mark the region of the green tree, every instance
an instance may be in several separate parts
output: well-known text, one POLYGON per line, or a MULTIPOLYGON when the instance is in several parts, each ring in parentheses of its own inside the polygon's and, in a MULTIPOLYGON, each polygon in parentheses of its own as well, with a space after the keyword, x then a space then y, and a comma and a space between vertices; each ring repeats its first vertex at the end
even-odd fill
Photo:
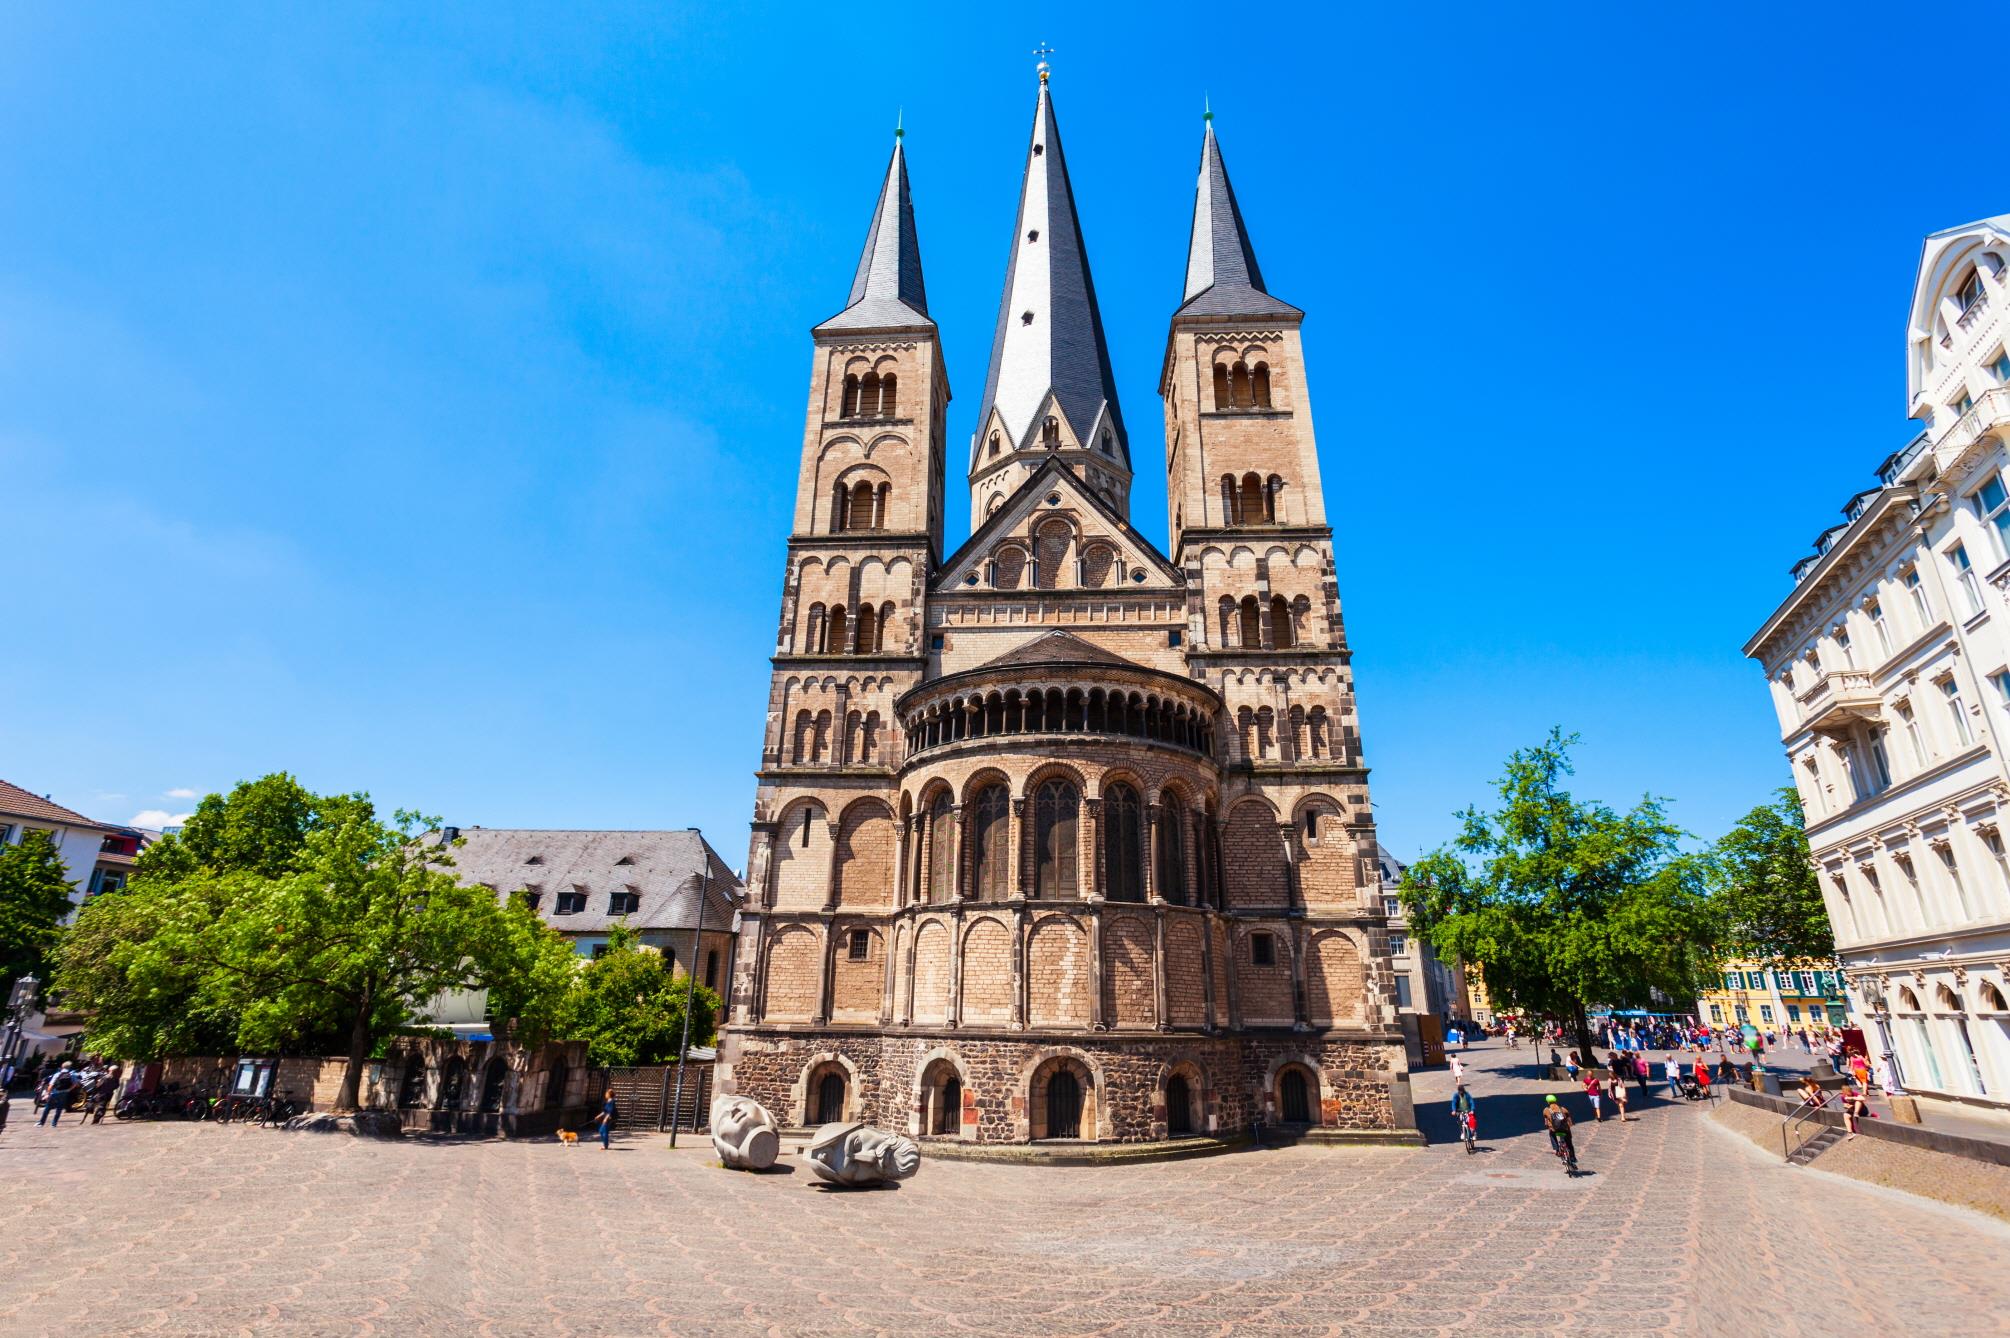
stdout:
POLYGON ((0 844, 0 968, 6 980, 43 971, 61 935, 60 922, 70 910, 74 883, 67 879, 61 855, 47 832, 30 829, 17 844, 0 844))
POLYGON ((380 1042, 410 1027, 433 998, 448 991, 488 990, 522 1015, 549 1019, 560 1005, 539 990, 564 990, 551 971, 550 930, 528 924, 534 915, 518 897, 504 904, 490 888, 458 882, 448 850, 418 837, 436 822, 402 810, 389 827, 353 810, 331 825, 310 832, 295 871, 270 881, 257 895, 236 897, 218 920, 190 945, 208 967, 210 981, 234 996, 240 1008, 239 1042, 251 1048, 276 1048, 297 1035, 334 1029, 344 1034, 348 1064, 335 1108, 355 1109, 365 1064, 380 1042))
POLYGON ((1719 926, 1718 945, 1725 955, 1769 962, 1833 956, 1835 949, 1832 928, 1809 851, 1804 828, 1805 815, 1795 788, 1780 788, 1772 802, 1755 807, 1711 848, 1708 863, 1712 905, 1719 926))
MULTIPOLYGON (((315 795, 286 773, 274 773, 204 797, 180 834, 169 834, 142 853, 129 886, 119 894, 95 898, 83 908, 59 952, 53 984, 66 1005, 90 1013, 86 1043, 93 1051, 129 1058, 227 1052, 236 1046, 240 1022, 238 998, 228 979, 215 977, 201 938, 242 897, 259 895, 268 882, 295 868, 310 834, 350 817, 371 818, 372 805, 361 795, 315 795)), ((306 1032, 293 1037, 286 1049, 325 1051, 331 1038, 306 1032)))
POLYGON ((1680 831, 1668 821, 1662 801, 1647 797, 1624 815, 1594 801, 1577 801, 1562 786, 1575 738, 1553 729, 1544 744, 1512 753, 1496 786, 1502 805, 1492 813, 1471 807, 1458 815, 1463 826, 1455 840, 1409 867, 1401 887, 1411 924, 1442 955, 1482 965, 1493 1003, 1569 1018, 1581 1050, 1591 1047, 1588 1004, 1645 1004, 1656 994, 1692 998, 1707 963, 1710 919, 1700 862, 1679 852, 1680 831))
MULTIPOLYGON (((583 967, 570 1008, 569 1038, 588 1041, 590 1063, 600 1067, 623 1067, 664 1062, 677 1057, 683 1034, 685 1003, 691 981, 674 971, 661 953, 640 947, 633 931, 618 923, 611 934, 606 953, 583 967)), ((690 1035, 692 1046, 711 1044, 721 1001, 711 989, 701 986, 695 989, 690 1035)))

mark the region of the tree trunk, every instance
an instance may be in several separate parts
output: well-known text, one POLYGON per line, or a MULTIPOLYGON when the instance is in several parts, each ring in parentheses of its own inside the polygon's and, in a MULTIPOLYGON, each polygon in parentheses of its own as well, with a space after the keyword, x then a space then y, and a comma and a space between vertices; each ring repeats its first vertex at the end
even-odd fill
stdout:
POLYGON ((371 1002, 367 995, 358 1005, 352 1024, 347 1066, 335 1104, 336 1113, 352 1113, 360 1107, 360 1087, 364 1068, 367 1062, 373 1039, 370 1023, 373 1010, 371 1002))
POLYGON ((1581 1061, 1588 1066, 1596 1063, 1593 1054, 1593 1038, 1585 1005, 1581 1001, 1573 1000, 1571 1006, 1572 1027, 1581 1061))

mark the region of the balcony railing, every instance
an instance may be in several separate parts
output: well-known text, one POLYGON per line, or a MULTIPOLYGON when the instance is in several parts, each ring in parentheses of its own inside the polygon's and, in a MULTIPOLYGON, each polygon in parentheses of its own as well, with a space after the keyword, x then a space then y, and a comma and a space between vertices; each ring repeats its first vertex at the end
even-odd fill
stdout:
POLYGON ((1868 672, 1854 670, 1827 672, 1800 696, 1804 726, 1819 733, 1845 733, 1860 721, 1874 723, 1881 718, 1882 700, 1868 672))
POLYGON ((1936 452, 1963 451, 1983 436, 2001 429, 2010 422, 2010 386, 1999 386, 1984 392, 1970 408, 1963 413, 1935 443, 1936 452))

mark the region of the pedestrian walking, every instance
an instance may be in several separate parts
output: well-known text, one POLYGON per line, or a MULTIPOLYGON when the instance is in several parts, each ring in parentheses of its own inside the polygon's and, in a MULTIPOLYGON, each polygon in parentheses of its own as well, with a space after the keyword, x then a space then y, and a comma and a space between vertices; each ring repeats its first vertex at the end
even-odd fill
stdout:
POLYGON ((43 1099, 42 1111, 37 1121, 38 1125, 48 1123, 50 1127, 59 1126, 62 1112, 67 1109, 78 1090, 80 1082, 70 1063, 66 1061, 49 1080, 43 1099))
POLYGON ((1860 1051, 1854 1051, 1850 1054, 1848 1071, 1860 1087, 1867 1091, 1870 1086, 1870 1067, 1866 1056, 1860 1051))
POLYGON ((1682 1070, 1682 1061, 1678 1051, 1670 1050, 1665 1063, 1665 1074, 1671 1099, 1680 1097, 1680 1081, 1682 1070))
POLYGON ((1584 1090, 1590 1102, 1595 1121, 1603 1122, 1602 1103, 1602 1085, 1596 1073, 1588 1071, 1583 1076, 1584 1090))
POLYGON ((616 1103, 615 1094, 612 1089, 608 1089, 600 1112, 597 1118, 599 1140, 604 1151, 609 1147, 612 1126, 616 1116, 616 1103))
POLYGON ((1628 1122, 1628 1093, 1626 1084, 1623 1079, 1617 1079, 1612 1083, 1610 1095, 1618 1114, 1619 1122, 1628 1122))

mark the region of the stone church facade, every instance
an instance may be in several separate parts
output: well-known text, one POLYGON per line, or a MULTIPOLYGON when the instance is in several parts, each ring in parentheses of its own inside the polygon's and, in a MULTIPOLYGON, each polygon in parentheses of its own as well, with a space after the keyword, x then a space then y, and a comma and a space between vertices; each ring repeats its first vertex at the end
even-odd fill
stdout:
POLYGON ((1128 524, 1133 466, 1053 107, 1043 73, 986 385, 967 459, 974 533, 952 552, 943 545, 949 387, 925 292, 904 152, 897 140, 845 309, 815 329, 805 428, 720 1087, 759 1099, 790 1127, 857 1118, 923 1137, 1006 1144, 1045 1140, 1131 1142, 1242 1133, 1254 1119, 1364 1136, 1402 1136, 1412 1123, 1362 749, 1299 334, 1302 313, 1267 293, 1210 123, 1204 137, 1184 298, 1169 322, 1161 379, 1171 557, 1128 524))

